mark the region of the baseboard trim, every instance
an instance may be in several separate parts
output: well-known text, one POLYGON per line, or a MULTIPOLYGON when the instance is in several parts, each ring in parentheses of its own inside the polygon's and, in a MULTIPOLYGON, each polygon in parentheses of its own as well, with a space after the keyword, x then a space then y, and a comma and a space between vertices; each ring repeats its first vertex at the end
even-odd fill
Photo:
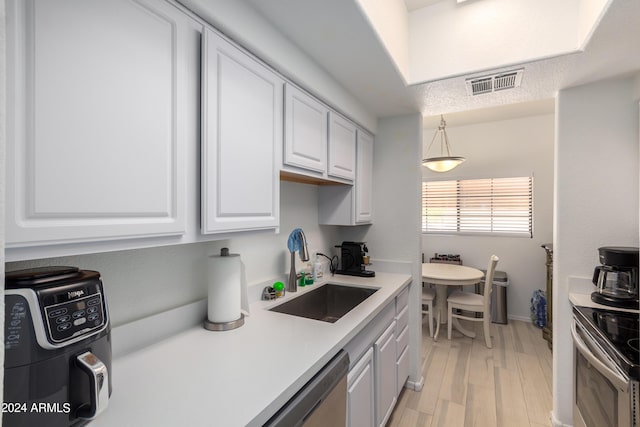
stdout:
POLYGON ((565 424, 561 422, 554 416, 554 412, 552 410, 550 413, 550 418, 552 427, 574 427, 570 424, 565 424))
POLYGON ((418 382, 407 380, 406 384, 405 382, 405 387, 413 390, 417 392, 421 391, 424 385, 424 376, 421 376, 419 381, 418 382))
POLYGON ((527 322, 531 322, 531 318, 526 316, 508 315, 508 319, 513 320, 515 320, 527 322))

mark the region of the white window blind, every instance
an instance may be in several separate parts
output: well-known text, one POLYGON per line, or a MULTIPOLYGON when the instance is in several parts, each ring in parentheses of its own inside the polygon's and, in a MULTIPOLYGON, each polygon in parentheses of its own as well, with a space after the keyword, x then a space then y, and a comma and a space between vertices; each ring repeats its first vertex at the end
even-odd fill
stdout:
POLYGON ((485 234, 518 235, 532 237, 532 195, 533 177, 517 177, 515 178, 500 178, 422 182, 422 232, 427 233, 450 234, 469 234, 478 233, 485 234))

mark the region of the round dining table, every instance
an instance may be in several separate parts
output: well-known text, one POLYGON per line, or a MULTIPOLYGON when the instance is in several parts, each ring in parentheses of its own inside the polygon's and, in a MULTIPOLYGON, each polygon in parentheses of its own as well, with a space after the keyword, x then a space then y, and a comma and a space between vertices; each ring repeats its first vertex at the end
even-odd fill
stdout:
MULTIPOLYGON (((457 286, 472 285, 481 281, 485 274, 481 270, 474 268, 457 264, 435 263, 422 263, 422 278, 423 282, 436 285, 436 298, 435 315, 437 321, 437 325, 433 340, 437 340, 441 324, 447 324, 447 286, 457 286)), ((475 337, 475 333, 463 327, 455 317, 451 325, 465 335, 472 338, 475 337)))

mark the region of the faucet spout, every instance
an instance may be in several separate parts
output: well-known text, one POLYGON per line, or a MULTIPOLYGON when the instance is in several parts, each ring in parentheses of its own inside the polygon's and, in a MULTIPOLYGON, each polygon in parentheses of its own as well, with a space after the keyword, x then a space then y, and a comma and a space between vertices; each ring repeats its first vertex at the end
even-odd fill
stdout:
POLYGON ((301 229, 300 232, 300 238, 302 243, 301 248, 299 252, 299 254, 301 261, 306 262, 310 260, 310 259, 306 237, 303 231, 301 229))
POLYGON ((289 277, 286 289, 287 292, 297 292, 297 276, 295 266, 295 252, 298 251, 301 261, 306 262, 310 260, 306 237, 302 229, 296 228, 291 233, 288 240, 288 248, 291 254, 290 270, 289 277))

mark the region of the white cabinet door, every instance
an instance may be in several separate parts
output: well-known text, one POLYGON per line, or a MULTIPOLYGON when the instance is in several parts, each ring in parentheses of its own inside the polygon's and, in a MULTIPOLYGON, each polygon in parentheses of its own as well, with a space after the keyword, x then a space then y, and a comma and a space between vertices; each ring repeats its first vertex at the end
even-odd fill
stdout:
POLYGON ((329 175, 351 181, 355 180, 356 158, 356 129, 355 125, 333 112, 329 112, 329 161, 328 173, 329 175))
POLYGON ((373 353, 373 349, 369 347, 369 350, 363 355, 355 366, 350 371, 348 375, 347 384, 348 395, 347 396, 347 427, 369 427, 374 426, 374 421, 375 417, 374 410, 375 407, 373 353))
POLYGON ((206 28, 203 36, 202 109, 202 233, 277 228, 279 224, 279 156, 282 151, 283 101, 283 81, 275 74, 233 45, 206 28))
POLYGON ((313 172, 320 177, 326 174, 327 164, 327 132, 328 108, 312 97, 294 86, 287 84, 285 88, 285 122, 284 165, 292 166, 313 172))
POLYGON ((396 402, 397 394, 396 346, 395 337, 395 320, 392 323, 374 344, 374 357, 376 376, 375 392, 376 398, 376 426, 384 426, 388 420, 392 412, 396 402))
POLYGON ((197 107, 190 92, 198 83, 197 48, 199 36, 190 19, 168 3, 142 0, 85 1, 11 0, 7 2, 8 103, 7 164, 7 248, 176 234, 185 232, 185 194, 186 172, 184 146, 192 141, 185 140, 188 126, 193 127, 197 107))
POLYGON ((399 395, 405 384, 409 376, 409 347, 405 347, 401 354, 399 356, 396 364, 397 370, 397 395, 399 395))
POLYGON ((372 210, 373 204, 372 198, 373 186, 373 153, 374 149, 372 136, 358 129, 357 136, 357 153, 355 191, 355 223, 360 224, 367 223, 371 223, 373 218, 372 210))
POLYGON ((357 128, 356 165, 356 178, 353 186, 340 185, 318 186, 318 198, 319 202, 318 217, 319 224, 330 225, 344 225, 348 226, 372 223, 373 219, 372 207, 373 203, 373 137, 357 128))

